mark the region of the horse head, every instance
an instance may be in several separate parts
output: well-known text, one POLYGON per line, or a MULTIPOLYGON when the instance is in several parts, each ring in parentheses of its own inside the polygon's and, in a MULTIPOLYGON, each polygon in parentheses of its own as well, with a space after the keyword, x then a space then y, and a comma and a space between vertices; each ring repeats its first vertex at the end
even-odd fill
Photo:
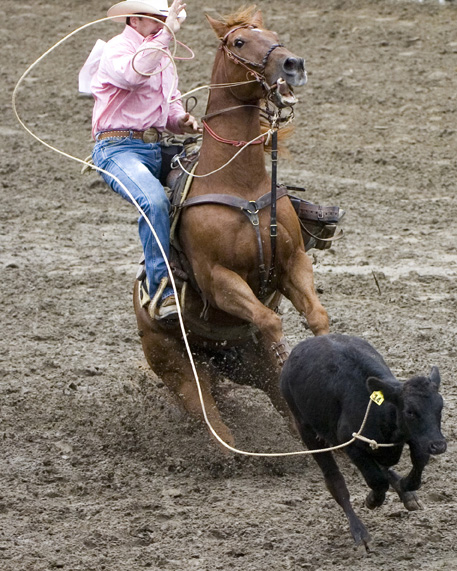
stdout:
POLYGON ((279 108, 292 106, 297 102, 292 88, 304 85, 307 81, 307 75, 305 70, 304 59, 295 55, 280 43, 276 32, 268 30, 263 27, 263 20, 261 11, 252 6, 225 17, 221 20, 216 20, 206 15, 208 21, 221 42, 219 56, 216 60, 214 70, 223 70, 225 76, 220 79, 226 83, 233 82, 240 83, 240 87, 236 87, 236 98, 244 101, 249 101, 267 98, 272 100, 279 108), (248 80, 255 80, 247 84, 248 80))

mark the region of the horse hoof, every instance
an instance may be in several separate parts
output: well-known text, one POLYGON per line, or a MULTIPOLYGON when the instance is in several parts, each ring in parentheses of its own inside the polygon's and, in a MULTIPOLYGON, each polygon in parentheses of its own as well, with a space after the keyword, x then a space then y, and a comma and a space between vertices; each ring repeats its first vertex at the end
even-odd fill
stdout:
POLYGON ((225 456, 229 456, 233 451, 229 449, 235 447, 235 440, 230 430, 225 426, 212 426, 212 427, 217 436, 210 430, 210 434, 219 449, 225 456))

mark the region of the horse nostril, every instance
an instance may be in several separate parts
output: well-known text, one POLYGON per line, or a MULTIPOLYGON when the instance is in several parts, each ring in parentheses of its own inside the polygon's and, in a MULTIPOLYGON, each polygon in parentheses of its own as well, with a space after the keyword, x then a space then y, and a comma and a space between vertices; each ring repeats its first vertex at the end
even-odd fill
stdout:
POLYGON ((285 60, 283 64, 283 68, 286 73, 303 72, 304 70, 304 62, 303 58, 290 57, 285 60))
POLYGON ((436 441, 430 444, 429 450, 432 455, 442 454, 446 451, 447 445, 445 440, 441 440, 443 441, 436 441))

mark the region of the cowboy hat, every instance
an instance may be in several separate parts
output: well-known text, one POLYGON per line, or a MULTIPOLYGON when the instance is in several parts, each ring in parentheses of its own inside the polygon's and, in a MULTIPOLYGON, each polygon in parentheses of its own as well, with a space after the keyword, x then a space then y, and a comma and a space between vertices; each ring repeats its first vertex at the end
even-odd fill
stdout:
MULTIPOLYGON (((139 14, 149 14, 153 16, 168 16, 169 13, 168 0, 124 0, 114 5, 108 10, 107 15, 109 17, 113 17, 112 20, 116 22, 125 23, 125 20, 128 15, 139 14)), ((186 14, 184 9, 179 15, 180 18, 185 18, 186 14)))

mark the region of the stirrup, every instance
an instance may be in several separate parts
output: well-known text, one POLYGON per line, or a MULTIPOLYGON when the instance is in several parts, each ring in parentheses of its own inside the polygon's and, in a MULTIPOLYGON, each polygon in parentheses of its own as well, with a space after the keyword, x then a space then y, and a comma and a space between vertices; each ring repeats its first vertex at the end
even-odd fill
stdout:
POLYGON ((149 315, 153 320, 155 317, 155 313, 156 307, 166 287, 168 282, 168 278, 164 276, 161 280, 158 288, 155 294, 151 299, 148 306, 148 311, 149 315))

